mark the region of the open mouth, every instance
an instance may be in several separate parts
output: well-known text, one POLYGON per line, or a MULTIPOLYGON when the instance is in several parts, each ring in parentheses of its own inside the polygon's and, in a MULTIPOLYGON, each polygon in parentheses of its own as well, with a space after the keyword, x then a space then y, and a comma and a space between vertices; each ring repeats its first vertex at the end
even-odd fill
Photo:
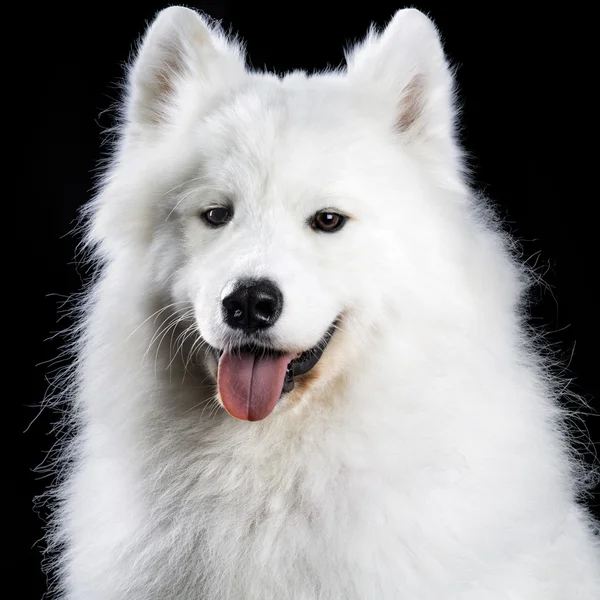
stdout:
POLYGON ((249 345, 240 346, 226 352, 213 348, 213 353, 218 364, 218 388, 221 399, 226 410, 233 416, 241 420, 255 421, 264 419, 272 412, 282 395, 290 392, 294 389, 296 377, 306 374, 317 364, 334 333, 336 326, 335 321, 317 345, 299 354, 285 352, 249 345))

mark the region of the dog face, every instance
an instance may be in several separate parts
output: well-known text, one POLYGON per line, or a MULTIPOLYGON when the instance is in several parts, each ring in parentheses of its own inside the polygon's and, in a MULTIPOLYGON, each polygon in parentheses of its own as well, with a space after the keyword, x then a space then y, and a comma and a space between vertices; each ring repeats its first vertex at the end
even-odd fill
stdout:
POLYGON ((247 72, 240 50, 191 10, 173 7, 162 12, 148 32, 131 73, 121 160, 131 163, 127 187, 135 188, 140 207, 130 207, 117 224, 103 221, 100 209, 96 223, 97 236, 112 240, 119 253, 119 235, 131 245, 135 227, 131 214, 150 226, 136 234, 149 247, 158 285, 167 289, 176 306, 191 306, 200 336, 212 351, 207 353, 208 368, 219 381, 220 398, 234 417, 255 420, 266 417, 286 394, 325 384, 346 369, 374 328, 382 327, 401 297, 410 298, 414 283, 440 274, 440 269, 416 264, 412 257, 425 255, 439 244, 439 221, 426 190, 432 170, 456 172, 457 155, 452 140, 451 81, 435 29, 428 19, 415 10, 400 11, 381 36, 371 35, 348 59, 348 71, 309 77, 297 72, 283 78, 247 72))
MULTIPOLYGON (((307 99, 305 87, 294 81, 269 81, 236 96, 231 103, 215 111, 209 119, 199 124, 196 132, 198 180, 181 192, 172 215, 182 233, 185 260, 174 285, 174 297, 191 301, 201 337, 216 351, 215 358, 244 351, 264 354, 265 350, 281 354, 294 371, 288 378, 309 375, 316 380, 313 370, 333 335, 344 347, 359 345, 371 323, 370 315, 382 314, 381 277, 385 276, 394 249, 392 232, 382 221, 385 197, 374 202, 371 196, 382 195, 370 184, 373 169, 381 165, 376 158, 377 148, 385 144, 385 138, 376 139, 383 132, 370 131, 369 120, 345 98, 344 92, 332 86, 325 107, 318 86, 307 99), (303 355, 304 367, 297 360, 303 355)), ((342 369, 347 352, 339 352, 336 364, 319 364, 320 375, 326 379, 342 369)), ((407 168, 404 189, 409 188, 410 176, 407 168)))
POLYGON ((203 337, 211 346, 221 349, 253 342, 283 351, 302 352, 318 344, 333 323, 345 313, 378 311, 379 298, 370 292, 377 288, 376 265, 371 263, 372 252, 365 252, 365 245, 370 245, 385 263, 386 235, 377 213, 377 205, 364 198, 368 177, 358 175, 369 156, 370 140, 358 138, 356 128, 335 114, 336 102, 332 102, 327 115, 321 106, 320 114, 302 105, 299 111, 297 93, 274 81, 271 89, 252 90, 237 97, 233 104, 222 109, 198 129, 198 140, 205 140, 196 164, 201 165, 200 183, 194 184, 176 210, 184 227, 187 264, 180 283, 196 308, 195 313, 203 337), (244 296, 244 289, 264 295, 267 303, 277 296, 277 317, 257 326, 250 307, 241 306, 236 294, 244 296), (228 310, 231 303, 243 312, 238 324, 228 310), (248 289, 248 282, 258 282, 258 287, 248 289))

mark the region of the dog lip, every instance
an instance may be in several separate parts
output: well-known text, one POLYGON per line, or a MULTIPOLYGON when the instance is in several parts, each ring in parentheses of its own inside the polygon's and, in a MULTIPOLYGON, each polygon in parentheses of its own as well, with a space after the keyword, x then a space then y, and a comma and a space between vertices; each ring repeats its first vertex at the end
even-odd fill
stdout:
MULTIPOLYGON (((298 352, 296 357, 288 365, 282 391, 282 394, 290 392, 294 387, 294 378, 307 373, 319 362, 335 331, 338 325, 339 318, 336 318, 319 342, 311 348, 302 352, 298 352)), ((286 352, 273 348, 248 344, 244 344, 234 348, 233 352, 248 353, 258 356, 265 355, 282 355, 286 352)), ((218 364, 224 350, 219 348, 211 347, 212 354, 218 364)))
POLYGON ((317 364, 333 335, 337 326, 337 321, 332 324, 323 337, 314 347, 301 353, 294 359, 290 363, 289 367, 292 368, 294 376, 302 375, 308 372, 317 364))

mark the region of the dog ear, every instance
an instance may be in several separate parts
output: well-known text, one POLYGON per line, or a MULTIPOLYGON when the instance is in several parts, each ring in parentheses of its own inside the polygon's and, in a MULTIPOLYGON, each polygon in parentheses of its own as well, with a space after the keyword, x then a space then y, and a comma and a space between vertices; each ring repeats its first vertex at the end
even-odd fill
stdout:
POLYGON ((128 95, 125 107, 127 124, 136 131, 159 131, 172 122, 185 106, 186 97, 195 108, 201 109, 220 91, 225 89, 245 73, 243 53, 238 45, 227 40, 218 28, 212 28, 196 11, 177 6, 166 8, 160 12, 146 33, 129 72, 128 83, 128 95))
POLYGON ((381 34, 371 30, 363 43, 359 45, 347 56, 348 76, 364 89, 370 89, 380 97, 389 98, 393 112, 391 126, 406 140, 417 143, 435 143, 441 151, 454 151, 453 137, 454 129, 453 78, 444 55, 440 38, 435 26, 429 18, 416 9, 404 9, 398 11, 381 34))

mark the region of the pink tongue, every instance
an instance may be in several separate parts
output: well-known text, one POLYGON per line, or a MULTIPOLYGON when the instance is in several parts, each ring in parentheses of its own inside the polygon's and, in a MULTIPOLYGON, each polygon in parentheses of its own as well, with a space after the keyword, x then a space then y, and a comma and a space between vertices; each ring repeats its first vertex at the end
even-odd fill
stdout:
POLYGON ((257 357, 251 354, 233 355, 225 352, 220 358, 218 370, 218 387, 221 399, 226 410, 234 417, 241 420, 255 421, 264 419, 273 411, 281 394, 287 366, 296 355, 290 354, 274 357, 257 357))

